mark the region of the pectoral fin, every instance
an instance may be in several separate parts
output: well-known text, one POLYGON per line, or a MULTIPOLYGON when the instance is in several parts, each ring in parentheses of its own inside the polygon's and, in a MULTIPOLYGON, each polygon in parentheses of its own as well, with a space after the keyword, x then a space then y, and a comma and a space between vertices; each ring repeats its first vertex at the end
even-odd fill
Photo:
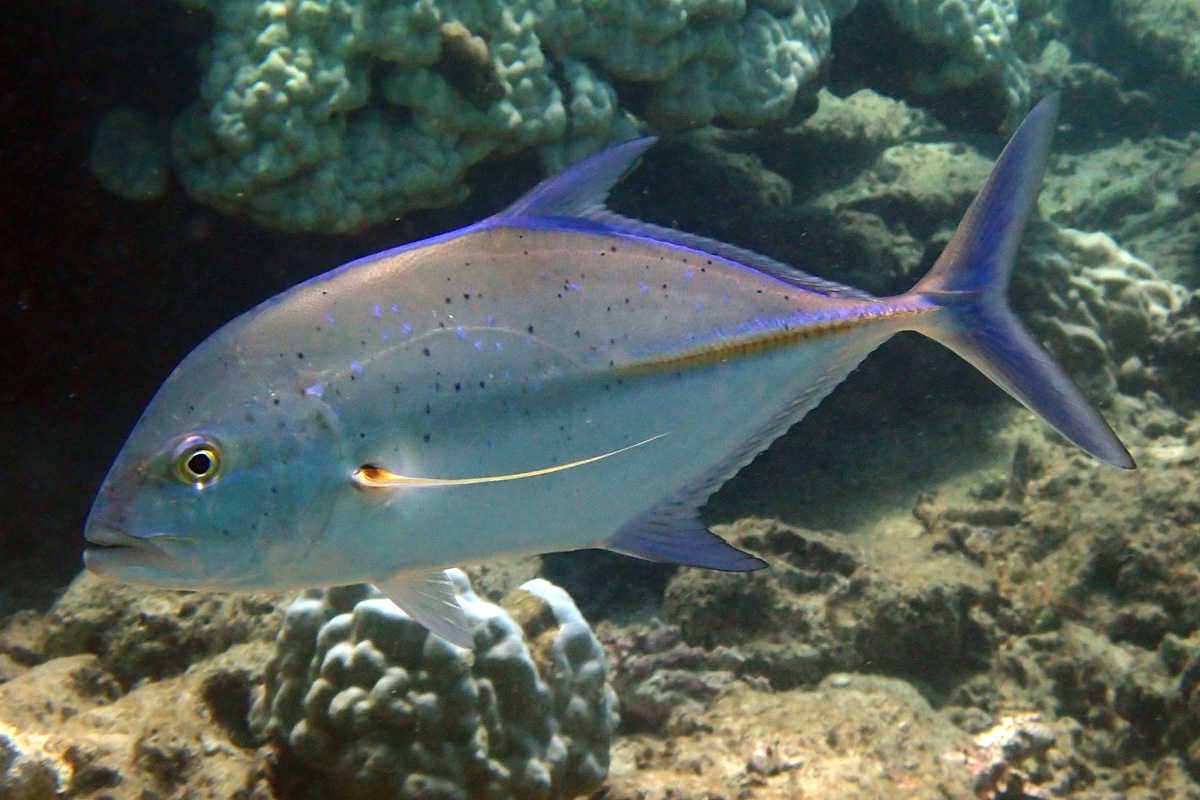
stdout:
POLYGON ((396 474, 375 465, 365 465, 354 472, 352 478, 359 487, 366 488, 428 488, 458 486, 508 481, 545 475, 567 470, 599 461, 625 452, 663 437, 664 433, 616 450, 596 456, 569 463, 536 470, 511 474, 466 478, 446 479, 413 477, 396 474))
POLYGON ((411 617, 430 631, 453 644, 466 649, 473 649, 474 641, 464 613, 457 600, 452 584, 444 571, 440 571, 412 574, 374 581, 376 588, 411 617))

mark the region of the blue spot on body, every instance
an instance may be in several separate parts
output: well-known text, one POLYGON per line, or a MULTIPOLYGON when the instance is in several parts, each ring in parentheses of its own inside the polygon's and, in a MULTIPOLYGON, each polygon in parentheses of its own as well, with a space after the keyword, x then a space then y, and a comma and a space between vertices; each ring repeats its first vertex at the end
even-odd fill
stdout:
POLYGON ((314 384, 304 388, 304 393, 306 396, 319 398, 323 396, 324 392, 323 387, 319 384, 314 384))
POLYGON ((466 339, 466 332, 462 326, 456 326, 456 334, 458 338, 462 339, 466 339))
POLYGON ((694 305, 694 310, 698 312, 702 310, 702 304, 698 302, 697 301, 694 305))
POLYGON ((382 313, 379 306, 377 305, 373 307, 373 316, 378 319, 382 317, 382 313))
POLYGON ((495 324, 495 319, 490 314, 485 317, 487 325, 491 325, 495 324))
POLYGON ((325 315, 324 318, 327 323, 333 324, 336 322, 335 318, 330 315, 325 315))
POLYGON ((690 281, 694 278, 692 270, 688 269, 689 270, 685 270, 684 277, 685 281, 690 281))
POLYGON ((576 282, 570 282, 569 285, 570 290, 579 291, 580 287, 579 286, 576 282))
POLYGON ((497 352, 503 351, 502 350, 502 345, 499 341, 495 343, 495 348, 497 352))
POLYGON ((385 329, 381 331, 381 338, 386 341, 389 339, 389 331, 385 329))
POLYGON ((481 340, 475 340, 473 343, 473 347, 478 351, 482 351, 482 344, 481 340))
POLYGON ((411 333, 411 325, 404 323, 401 327, 401 331, 403 335, 407 335, 411 333))
POLYGON ((640 288, 640 290, 643 294, 648 292, 649 291, 649 287, 643 282, 639 284, 640 288))
POLYGON ((400 313, 400 309, 399 309, 397 304, 392 304, 390 307, 390 311, 393 313, 400 313))
POLYGON ((356 361, 352 361, 349 365, 350 370, 359 375, 362 371, 362 365, 356 361))
POLYGON ((722 295, 722 302, 727 304, 731 301, 728 295, 722 295))

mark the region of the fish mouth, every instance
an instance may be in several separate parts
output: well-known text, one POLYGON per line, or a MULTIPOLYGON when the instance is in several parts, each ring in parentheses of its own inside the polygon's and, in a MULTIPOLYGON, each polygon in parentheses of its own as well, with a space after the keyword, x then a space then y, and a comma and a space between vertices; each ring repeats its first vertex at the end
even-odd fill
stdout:
POLYGON ((112 528, 100 527, 89 527, 85 533, 86 546, 83 556, 86 567, 94 573, 105 578, 135 582, 134 574, 146 569, 162 568, 168 561, 167 556, 159 546, 142 538, 133 536, 112 528))
POLYGON ((87 549, 110 550, 131 549, 149 547, 148 543, 143 540, 112 528, 100 527, 89 527, 84 537, 89 546, 87 549))

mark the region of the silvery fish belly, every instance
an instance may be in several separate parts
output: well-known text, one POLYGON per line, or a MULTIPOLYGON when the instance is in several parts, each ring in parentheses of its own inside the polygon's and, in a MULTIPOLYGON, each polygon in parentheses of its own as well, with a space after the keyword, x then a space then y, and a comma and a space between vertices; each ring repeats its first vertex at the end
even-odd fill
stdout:
POLYGON ((1057 96, 1043 101, 1015 134, 940 260, 911 292, 879 299, 734 247, 621 217, 603 207, 606 193, 654 139, 635 140, 595 156, 540 185, 503 213, 468 228, 359 261, 295 287, 225 326, 184 359, 147 408, 101 488, 87 525, 87 566, 104 577, 157 586, 225 591, 371 582, 434 632, 464 647, 471 643, 443 569, 508 556, 600 546, 643 558, 727 570, 755 570, 763 562, 726 544, 697 521, 699 509, 714 490, 825 397, 878 345, 899 330, 917 330, 954 349, 1081 448, 1119 467, 1133 462, 1106 424, 1009 311, 1003 297, 1020 235, 1037 194, 1057 111, 1057 96))

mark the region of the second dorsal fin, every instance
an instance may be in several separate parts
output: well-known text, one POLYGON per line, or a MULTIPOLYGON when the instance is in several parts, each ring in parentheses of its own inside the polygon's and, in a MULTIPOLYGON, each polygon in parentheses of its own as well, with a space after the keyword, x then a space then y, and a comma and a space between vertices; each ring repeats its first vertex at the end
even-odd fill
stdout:
POLYGON ((723 242, 626 217, 611 211, 605 205, 610 190, 634 165, 638 158, 657 142, 657 137, 647 136, 622 143, 575 163, 562 172, 543 181, 483 225, 521 224, 516 220, 552 220, 551 227, 584 227, 609 233, 651 239, 726 259, 767 274, 794 286, 827 296, 861 299, 874 299, 869 293, 828 280, 816 277, 763 255, 723 242))

